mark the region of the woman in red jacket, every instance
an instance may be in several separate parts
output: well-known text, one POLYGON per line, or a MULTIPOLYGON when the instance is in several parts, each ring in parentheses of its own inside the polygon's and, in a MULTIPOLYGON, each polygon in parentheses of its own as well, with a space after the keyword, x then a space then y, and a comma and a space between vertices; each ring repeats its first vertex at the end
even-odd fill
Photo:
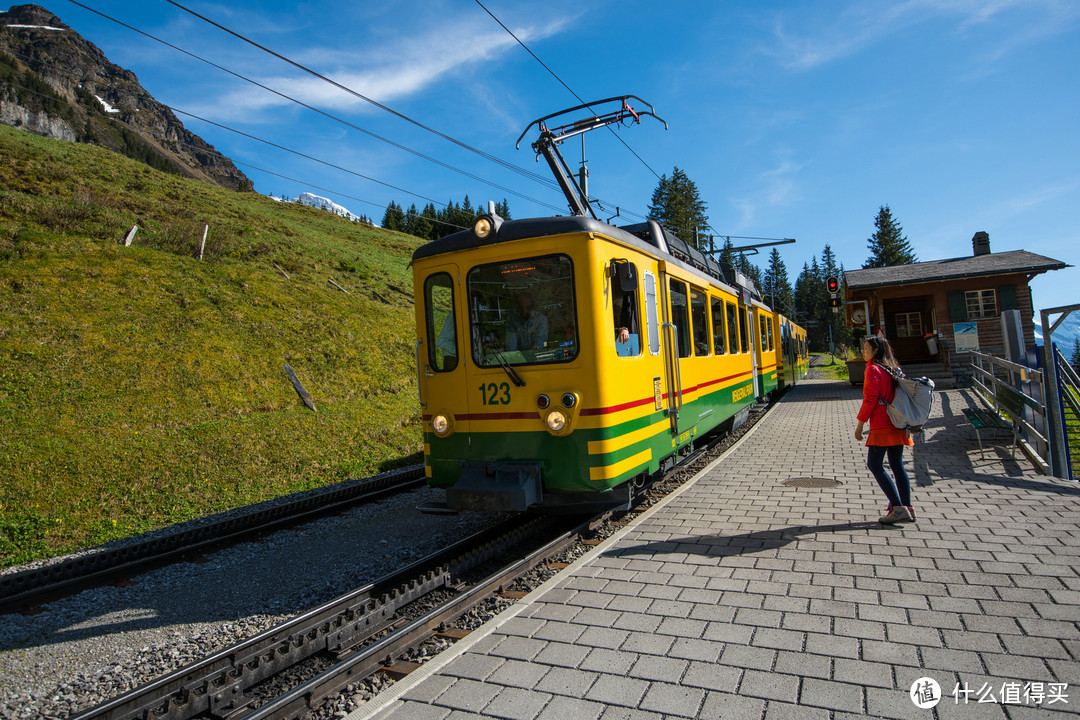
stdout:
POLYGON ((915 522, 915 513, 910 501, 910 483, 903 464, 903 446, 912 446, 913 442, 906 432, 892 426, 885 405, 878 401, 891 402, 895 394, 892 378, 880 365, 885 365, 895 370, 900 369, 889 343, 884 337, 872 336, 863 344, 863 357, 866 362, 863 386, 863 401, 857 416, 858 424, 855 430, 855 439, 862 441, 865 423, 869 421, 870 431, 866 441, 868 448, 867 465, 889 500, 889 505, 885 515, 879 518, 880 523, 915 522), (890 478, 883 464, 886 454, 895 479, 890 478))

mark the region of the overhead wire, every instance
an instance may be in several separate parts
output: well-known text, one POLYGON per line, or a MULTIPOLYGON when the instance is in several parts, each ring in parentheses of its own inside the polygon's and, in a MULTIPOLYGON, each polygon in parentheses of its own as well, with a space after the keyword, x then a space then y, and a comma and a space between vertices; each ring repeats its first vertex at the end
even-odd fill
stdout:
MULTIPOLYGON (((240 161, 233 160, 234 164, 239 165, 276 177, 334 194, 344 198, 350 199, 377 207, 384 207, 383 204, 350 195, 301 180, 240 161)), ((403 215, 408 217, 423 218, 433 223, 465 231, 469 228, 432 217, 424 215, 420 212, 415 213, 408 211, 402 210, 403 215)), ((445 203, 439 203, 445 207, 445 203)))
MULTIPOLYGON (((582 104, 586 104, 585 100, 579 95, 512 31, 479 0, 474 1, 497 23, 551 75, 582 104)), ((661 176, 617 133, 609 125, 608 129, 658 180, 661 176)))
MULTIPOLYGON (((213 122, 171 106, 161 104, 167 109, 190 117, 300 156, 313 161, 360 177, 421 199, 442 207, 448 207, 447 203, 371 178, 312 156, 306 155, 277 144, 218 123, 213 122)), ((341 197, 355 200, 381 208, 382 204, 349 195, 345 193, 286 176, 238 160, 230 159, 233 164, 252 168, 261 172, 332 193, 341 197)), ((121 123, 128 127, 132 127, 120 119, 73 102, 61 96, 47 95, 13 80, 12 84, 30 93, 49 100, 62 102, 71 107, 82 109, 97 117, 121 123)), ((207 149, 178 139, 176 143, 200 151, 207 149)), ((468 229, 461 226, 427 217, 430 221, 460 229, 468 229)), ((10 52, 14 56, 33 63, 34 59, 17 52, 10 52)), ((75 77, 74 73, 53 67, 54 71, 75 77)), ((405 215, 414 215, 405 211, 405 215)))
MULTIPOLYGON (((479 0, 474 1, 553 77, 582 104, 586 104, 585 100, 575 91, 530 48, 504 23, 479 0)), ((663 178, 630 146, 621 135, 617 133, 609 125, 608 130, 659 180, 663 183, 663 178)), ((626 211, 630 215, 635 215, 643 220, 649 219, 648 215, 626 211)), ((603 209, 602 201, 611 205, 615 204, 598 198, 591 198, 603 209)), ((684 199, 680 196, 676 196, 676 200, 681 204, 684 199)), ((681 228, 693 233, 693 228, 681 228)), ((615 205, 621 213, 622 205, 615 205)), ((672 228, 679 231, 680 228, 672 228)))
POLYGON ((400 119, 499 165, 511 171, 543 184, 550 182, 547 178, 466 143, 438 130, 369 97, 253 40, 248 37, 188 8, 175 0, 166 0, 170 4, 256 48, 279 59, 297 69, 329 84, 400 119))
MULTIPOLYGON (((290 65, 399 118, 525 177, 550 187, 556 186, 550 179, 525 169, 472 146, 416 120, 384 104, 374 100, 183 5, 175 0, 166 0, 173 6, 277 58, 290 65)), ((73 4, 165 45, 258 87, 405 151, 508 193, 557 211, 558 207, 492 182, 396 142, 383 137, 285 94, 100 12, 76 0, 68 0, 73 4)), ((299 155, 420 198, 435 202, 429 198, 330 163, 308 156, 272 142, 253 136, 176 108, 170 108, 177 112, 299 155)), ((566 83, 480 1, 475 1, 490 16, 564 87, 580 101, 580 96, 566 83)), ((627 210, 623 211, 623 206, 600 198, 594 198, 602 209, 604 202, 617 208, 617 217, 623 213, 644 219, 648 216, 627 210)), ((608 129, 656 177, 661 177, 612 128, 608 129)))
MULTIPOLYGON (((482 9, 501 27, 553 77, 582 104, 586 104, 585 100, 575 91, 553 70, 480 0, 474 0, 478 6, 482 9)), ((622 136, 615 132, 612 128, 607 129, 659 180, 663 179, 625 140, 622 136)), ((720 235, 710 224, 706 223, 705 229, 713 230, 714 234, 720 235)), ((695 228, 672 228, 678 230, 685 230, 689 232, 695 232, 695 228)), ((644 219, 648 219, 648 215, 642 215, 627 211, 631 215, 636 215, 644 219)), ((684 199, 680 196, 676 196, 676 200, 681 204, 684 199)), ((599 200, 593 199, 599 203, 599 200)))
MULTIPOLYGON (((73 4, 127 29, 166 46, 192 58, 298 105, 413 155, 520 198, 557 211, 559 207, 504 186, 469 172, 373 132, 344 119, 313 106, 187 50, 88 6, 77 0, 67 0, 73 4)), ((551 187, 557 187, 553 180, 546 179, 546 183, 551 187)))

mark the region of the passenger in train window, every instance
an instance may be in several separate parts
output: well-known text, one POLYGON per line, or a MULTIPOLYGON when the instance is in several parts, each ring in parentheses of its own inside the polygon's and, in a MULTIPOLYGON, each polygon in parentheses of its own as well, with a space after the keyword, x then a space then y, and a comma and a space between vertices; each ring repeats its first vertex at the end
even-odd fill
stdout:
POLYGON ((517 294, 517 308, 515 312, 511 313, 507 321, 506 340, 505 345, 506 351, 536 349, 545 347, 548 339, 548 321, 545 315, 534 309, 534 301, 531 291, 523 290, 517 294))
POLYGON ((640 346, 635 294, 633 291, 618 293, 613 306, 617 355, 623 357, 637 356, 640 352, 640 346))
POLYGON ((893 426, 884 403, 892 401, 896 392, 890 375, 880 366, 885 365, 895 370, 900 370, 889 342, 882 336, 872 336, 863 344, 863 357, 866 362, 863 386, 863 401, 857 416, 858 422, 854 437, 861 442, 865 425, 869 421, 871 429, 865 443, 868 448, 867 465, 890 502, 885 514, 878 520, 883 524, 915 521, 915 511, 911 504, 909 479, 903 465, 903 448, 914 444, 908 433, 893 426), (890 477, 883 464, 886 454, 895 479, 890 477))

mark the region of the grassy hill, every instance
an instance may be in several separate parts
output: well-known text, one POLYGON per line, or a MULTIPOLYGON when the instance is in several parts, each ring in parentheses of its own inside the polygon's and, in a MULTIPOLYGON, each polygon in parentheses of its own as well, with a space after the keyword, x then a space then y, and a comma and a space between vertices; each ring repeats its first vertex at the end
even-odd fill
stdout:
POLYGON ((413 354, 410 256, 419 239, 354 223, 319 210, 178 178, 95 147, 48 140, 0 125, 0 564, 9 565, 60 553, 280 495, 375 472, 415 456, 421 442, 413 354), (316 401, 317 414, 303 406, 282 368, 289 362, 316 401), (140 227, 130 248, 120 243, 133 225, 140 227), (209 225, 204 260, 197 259, 204 226, 209 225), (327 283, 330 277, 351 293, 344 294, 327 283))

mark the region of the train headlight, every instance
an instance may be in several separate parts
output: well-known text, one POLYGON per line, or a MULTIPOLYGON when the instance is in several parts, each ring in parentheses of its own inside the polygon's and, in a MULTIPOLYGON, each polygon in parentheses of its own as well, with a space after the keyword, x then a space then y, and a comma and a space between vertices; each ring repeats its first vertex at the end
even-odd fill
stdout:
POLYGON ((577 397, 572 393, 567 392, 562 395, 561 402, 563 406, 568 409, 571 409, 576 406, 577 402, 577 397))
POLYGON ((536 404, 538 408, 542 410, 546 410, 550 405, 550 399, 546 394, 542 394, 536 397, 536 404))
POLYGON ((561 412, 556 410, 547 415, 546 422, 548 428, 555 433, 561 432, 566 426, 566 416, 561 412))
POLYGON ((496 215, 487 214, 480 217, 476 220, 473 226, 472 231, 475 237, 481 240, 485 240, 496 235, 502 222, 500 218, 496 215))
POLYGON ((436 435, 440 437, 446 437, 451 433, 453 425, 450 419, 445 415, 441 414, 437 414, 432 417, 432 428, 436 435))

